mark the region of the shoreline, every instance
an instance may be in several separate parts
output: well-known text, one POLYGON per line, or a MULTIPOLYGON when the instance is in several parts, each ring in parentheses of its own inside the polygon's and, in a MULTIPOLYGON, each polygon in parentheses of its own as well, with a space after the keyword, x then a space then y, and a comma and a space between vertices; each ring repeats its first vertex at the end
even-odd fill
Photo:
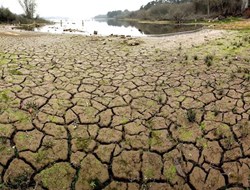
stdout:
POLYGON ((57 38, 70 39, 74 37, 79 38, 77 37, 91 39, 91 38, 100 39, 105 45, 110 41, 115 41, 119 43, 124 43, 129 46, 133 46, 137 44, 145 48, 156 48, 161 49, 176 50, 182 46, 182 48, 189 48, 198 46, 209 42, 210 41, 220 38, 227 34, 231 34, 235 32, 226 30, 208 29, 203 29, 196 31, 189 32, 185 32, 174 34, 174 33, 166 35, 160 36, 156 36, 150 35, 152 36, 129 37, 119 36, 121 35, 115 36, 111 36, 91 35, 71 34, 73 33, 58 34, 38 32, 30 31, 16 30, 12 30, 10 26, 9 26, 3 30, 0 26, 0 36, 8 36, 20 38, 24 37, 26 38, 39 37, 44 38, 42 37, 49 38, 50 36, 54 36, 57 38))
MULTIPOLYGON (((203 43, 207 41, 221 37, 226 33, 232 33, 232 31, 213 29, 201 28, 203 29, 198 29, 193 31, 189 31, 183 32, 173 33, 158 35, 137 36, 125 37, 127 39, 140 39, 144 41, 147 41, 151 43, 154 42, 159 45, 160 44, 162 44, 165 48, 167 44, 163 44, 171 41, 177 43, 185 42, 185 44, 191 44, 195 45, 203 43), (156 42, 159 41, 160 39, 160 42, 156 42)), ((98 37, 107 39, 110 38, 114 38, 114 36, 92 35, 86 35, 69 33, 57 34, 46 32, 40 32, 28 31, 16 29, 12 29, 13 25, 0 25, 0 36, 2 35, 18 37, 31 37, 44 35, 67 36, 73 36, 94 37, 98 37)), ((119 38, 124 39, 123 35, 117 35, 116 38, 119 38)))
POLYGON ((183 32, 174 34, 174 33, 169 34, 160 36, 156 36, 152 35, 148 36, 130 37, 126 37, 123 35, 106 36, 96 35, 85 35, 69 33, 57 34, 46 32, 39 32, 19 30, 13 30, 11 26, 7 25, 3 27, 0 26, 0 36, 9 36, 19 38, 24 38, 22 37, 28 38, 39 37, 47 39, 53 36, 57 39, 61 39, 68 40, 72 38, 82 38, 91 39, 93 38, 97 40, 103 41, 103 44, 108 44, 110 40, 117 43, 126 44, 129 46, 135 46, 139 45, 145 48, 152 48, 172 50, 178 50, 180 47, 186 49, 199 46, 207 43, 214 40, 221 38, 227 34, 233 34, 234 31, 211 29, 204 28, 200 30, 187 32, 183 32))

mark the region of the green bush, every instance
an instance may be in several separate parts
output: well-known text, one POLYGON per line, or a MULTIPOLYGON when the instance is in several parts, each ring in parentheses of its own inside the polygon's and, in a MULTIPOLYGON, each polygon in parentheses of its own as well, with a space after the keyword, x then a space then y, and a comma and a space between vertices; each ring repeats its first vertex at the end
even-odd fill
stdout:
POLYGON ((0 23, 18 24, 31 24, 35 22, 36 23, 48 23, 50 22, 46 20, 42 18, 41 19, 38 15, 36 18, 32 19, 27 18, 25 15, 17 15, 11 12, 8 8, 0 7, 0 23))
POLYGON ((18 15, 13 14, 8 8, 1 7, 0 10, 0 23, 11 23, 16 20, 17 16, 18 15))
POLYGON ((196 117, 196 112, 192 109, 191 109, 187 111, 187 117, 188 121, 193 123, 194 121, 195 123, 196 117))

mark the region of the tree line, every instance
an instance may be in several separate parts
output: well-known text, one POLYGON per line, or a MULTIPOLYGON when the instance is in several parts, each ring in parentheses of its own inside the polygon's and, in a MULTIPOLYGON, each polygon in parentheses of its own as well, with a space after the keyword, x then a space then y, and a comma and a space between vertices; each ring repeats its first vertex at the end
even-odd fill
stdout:
POLYGON ((180 22, 184 20, 201 19, 206 18, 234 16, 241 16, 245 9, 249 7, 249 0, 154 0, 142 6, 139 10, 130 12, 128 11, 114 11, 108 12, 107 17, 110 18, 132 18, 146 20, 174 20, 180 22))
POLYGON ((41 18, 37 15, 35 15, 36 11, 37 3, 36 5, 36 0, 18 0, 18 2, 22 8, 24 12, 22 15, 18 15, 11 12, 8 8, 4 8, 2 5, 0 8, 0 23, 17 23, 26 24, 36 22, 41 22, 45 23, 47 22, 46 20, 41 18))

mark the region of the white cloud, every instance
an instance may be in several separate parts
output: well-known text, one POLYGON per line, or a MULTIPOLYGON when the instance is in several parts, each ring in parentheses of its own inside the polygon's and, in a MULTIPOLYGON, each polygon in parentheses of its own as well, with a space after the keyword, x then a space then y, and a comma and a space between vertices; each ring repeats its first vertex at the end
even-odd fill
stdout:
MULTIPOLYGON (((90 17, 94 16, 98 14, 104 14, 109 11, 116 10, 126 10, 124 9, 132 10, 136 10, 140 8, 140 6, 145 4, 152 0, 62 0, 37 0, 38 7, 37 8, 37 13, 41 16, 45 17, 48 16, 57 16, 74 17, 81 18, 90 17)), ((0 6, 8 7, 12 11, 19 14, 23 12, 17 0, 0 0, 0 6)))

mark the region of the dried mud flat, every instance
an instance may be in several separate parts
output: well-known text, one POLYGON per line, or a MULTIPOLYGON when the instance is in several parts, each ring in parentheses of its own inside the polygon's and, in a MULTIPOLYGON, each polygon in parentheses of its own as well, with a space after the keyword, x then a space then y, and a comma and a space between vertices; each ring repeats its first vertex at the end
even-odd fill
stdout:
POLYGON ((14 189, 89 190, 93 189, 118 190, 216 189, 245 189, 249 187, 250 167, 250 42, 249 32, 205 31, 172 37, 131 39, 118 37, 109 37, 37 34, 12 32, 1 32, 0 37, 0 181, 0 189, 14 189))

